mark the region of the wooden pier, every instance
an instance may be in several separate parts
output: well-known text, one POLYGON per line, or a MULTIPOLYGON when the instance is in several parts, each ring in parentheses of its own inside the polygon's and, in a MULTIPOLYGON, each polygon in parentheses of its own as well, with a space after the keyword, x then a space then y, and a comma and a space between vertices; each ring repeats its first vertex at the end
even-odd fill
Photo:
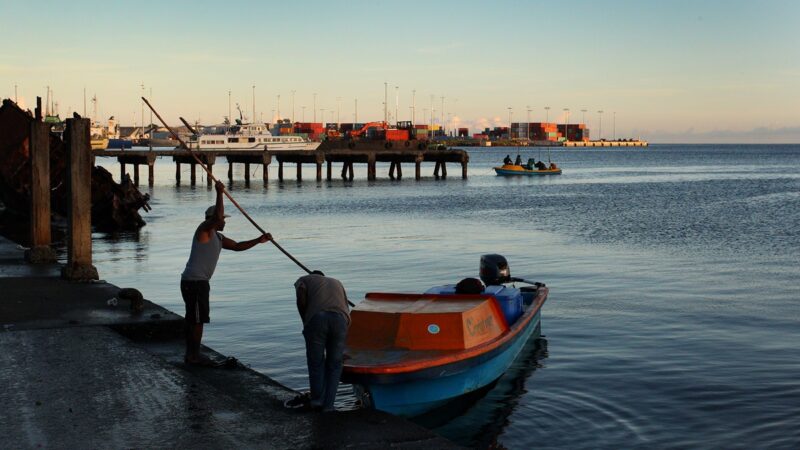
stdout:
MULTIPOLYGON (((433 147, 417 146, 386 146, 384 142, 361 142, 335 141, 323 143, 316 151, 268 151, 238 150, 196 151, 195 153, 212 173, 218 157, 224 157, 228 164, 228 179, 233 181, 233 164, 244 164, 245 182, 250 183, 250 165, 262 165, 262 180, 265 187, 269 179, 269 167, 275 160, 278 165, 278 181, 284 181, 284 164, 295 164, 297 181, 303 180, 303 164, 313 164, 315 168, 315 177, 318 182, 323 180, 322 166, 326 166, 325 179, 332 180, 334 163, 341 164, 340 177, 345 180, 353 180, 353 164, 367 164, 367 179, 371 181, 377 179, 376 166, 378 162, 390 162, 389 178, 394 179, 403 179, 402 165, 414 164, 416 181, 421 179, 421 163, 426 162, 435 162, 433 176, 437 178, 447 178, 447 163, 459 163, 461 167, 461 177, 466 180, 469 156, 466 151, 459 149, 447 149, 442 146, 433 147)), ((171 157, 175 165, 175 179, 178 184, 181 180, 181 163, 190 165, 190 184, 196 185, 197 163, 189 151, 182 149, 143 149, 139 150, 98 150, 93 152, 94 157, 115 157, 120 165, 120 179, 128 176, 127 165, 133 165, 133 182, 137 187, 140 182, 140 166, 146 165, 148 169, 148 185, 154 185, 154 165, 158 157, 171 157)), ((211 178, 206 173, 206 183, 211 185, 211 178)))

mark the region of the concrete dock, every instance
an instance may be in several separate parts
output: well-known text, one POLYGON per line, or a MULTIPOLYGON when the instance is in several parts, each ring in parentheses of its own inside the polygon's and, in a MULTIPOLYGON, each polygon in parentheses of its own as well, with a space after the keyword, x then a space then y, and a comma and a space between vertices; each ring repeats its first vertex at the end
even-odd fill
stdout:
MULTIPOLYGON (((132 312, 127 301, 116 298, 119 288, 105 282, 79 283, 60 279, 60 264, 31 265, 24 261, 23 248, 0 236, 0 386, 0 448, 443 448, 457 448, 453 443, 403 419, 380 412, 364 410, 329 413, 299 413, 284 409, 282 403, 297 393, 263 375, 240 365, 232 368, 199 368, 183 364, 182 317, 146 300, 143 312, 132 312)), ((212 350, 204 348, 206 355, 221 357, 212 350)))

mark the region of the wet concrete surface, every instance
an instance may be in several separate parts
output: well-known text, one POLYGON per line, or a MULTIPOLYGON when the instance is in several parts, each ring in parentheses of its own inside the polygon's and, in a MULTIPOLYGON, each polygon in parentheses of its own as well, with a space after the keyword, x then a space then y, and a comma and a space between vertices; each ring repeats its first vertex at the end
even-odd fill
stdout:
MULTIPOLYGON (((0 434, 3 448, 429 448, 456 448, 452 443, 410 422, 381 412, 364 410, 329 413, 300 413, 284 409, 282 403, 296 393, 261 374, 240 365, 230 368, 187 367, 183 362, 182 318, 146 300, 144 312, 135 315, 124 300, 108 305, 120 288, 106 283, 71 283, 58 278, 59 266, 30 266, 23 261, 22 250, 14 243, 0 237, 0 387, 0 434)), ((203 348, 210 357, 223 357, 211 349, 203 348)))

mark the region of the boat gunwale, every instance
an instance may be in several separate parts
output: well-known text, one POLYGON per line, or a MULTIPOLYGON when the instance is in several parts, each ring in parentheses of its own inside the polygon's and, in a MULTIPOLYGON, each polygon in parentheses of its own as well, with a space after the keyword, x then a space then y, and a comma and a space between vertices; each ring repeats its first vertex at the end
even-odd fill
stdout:
POLYGON ((549 288, 543 286, 538 289, 537 295, 523 315, 501 335, 492 340, 471 348, 452 352, 434 358, 411 362, 385 364, 381 365, 359 366, 350 365, 345 361, 343 374, 344 378, 361 378, 365 376, 400 375, 423 371, 427 369, 439 369, 449 365, 457 365, 484 356, 493 355, 496 349, 502 350, 506 345, 511 343, 518 334, 528 326, 544 304, 549 294, 549 288))

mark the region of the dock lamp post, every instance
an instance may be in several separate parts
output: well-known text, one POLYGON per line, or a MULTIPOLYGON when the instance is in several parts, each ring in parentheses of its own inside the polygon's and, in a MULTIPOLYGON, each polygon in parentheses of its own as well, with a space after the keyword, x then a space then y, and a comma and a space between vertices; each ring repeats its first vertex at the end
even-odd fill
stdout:
POLYGON ((512 118, 512 107, 508 107, 509 121, 509 132, 508 136, 510 141, 512 138, 511 130, 512 118))
POLYGON ((316 101, 317 93, 313 93, 313 103, 312 107, 313 115, 313 122, 316 123, 316 101))
POLYGON ((549 123, 549 112, 550 108, 549 106, 545 106, 544 108, 546 112, 546 123, 549 123))
POLYGON ((597 112, 599 116, 599 133, 598 140, 602 140, 602 118, 603 110, 598 110, 597 112))
POLYGON ((563 110, 565 113, 565 142, 569 142, 568 130, 569 116, 570 111, 569 108, 564 108, 563 110))
POLYGON ((530 119, 531 107, 528 105, 526 105, 526 110, 527 114, 526 119, 527 120, 526 127, 526 139, 530 140, 530 119))
POLYGON ((616 117, 616 113, 614 110, 612 118, 612 132, 613 140, 617 141, 616 140, 616 134, 615 127, 616 117))
POLYGON ((293 124, 295 121, 295 95, 296 91, 294 90, 291 91, 292 95, 292 114, 291 119, 293 124))

